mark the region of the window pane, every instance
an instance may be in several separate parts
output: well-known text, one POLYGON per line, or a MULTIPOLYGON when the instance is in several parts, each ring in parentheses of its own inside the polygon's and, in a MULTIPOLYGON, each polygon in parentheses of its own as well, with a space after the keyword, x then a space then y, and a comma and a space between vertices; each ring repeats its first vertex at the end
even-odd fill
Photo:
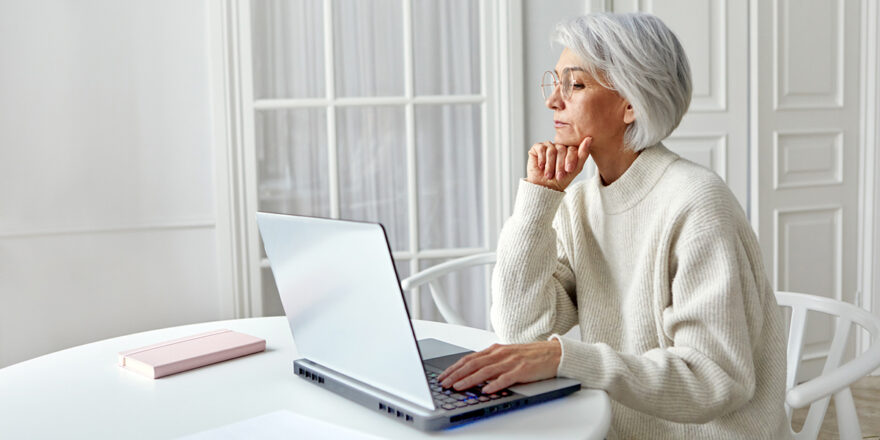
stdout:
POLYGON ((417 95, 480 94, 480 59, 479 2, 471 0, 414 0, 413 7, 414 87, 417 95))
MULTIPOLYGON (((407 259, 397 259, 393 261, 396 268, 399 280, 402 280, 406 278, 411 274, 410 267, 411 260, 407 259)), ((404 298, 406 305, 407 309, 412 317, 412 310, 410 306, 411 300, 411 292, 404 292, 404 298)))
POLYGON ((406 250, 409 246, 406 155, 405 116, 403 107, 358 107, 339 108, 337 115, 337 133, 340 185, 340 213, 342 218, 349 219, 381 222, 385 227, 392 250, 406 250))
POLYGON ((284 312, 280 297, 271 268, 266 267, 261 269, 262 296, 263 316, 283 316, 284 312))
POLYGON ((335 78, 336 95, 341 97, 403 95, 403 35, 402 28, 403 20, 400 0, 338 0, 333 3, 334 28, 335 78))
POLYGON ((254 94, 256 99, 277 98, 312 98, 325 96, 323 1, 319 0, 253 0, 251 15, 254 94))
POLYGON ((410 259, 396 259, 393 261, 397 271, 399 281, 409 277, 410 273, 410 259))
MULTIPOLYGON (((486 297, 489 293, 488 288, 488 272, 492 266, 476 266, 454 272, 440 279, 440 285, 445 295, 444 297, 451 307, 460 314, 468 326, 480 328, 486 328, 486 297)), ((445 322, 435 305, 428 286, 422 285, 421 302, 422 319, 445 322)), ((424 270, 450 260, 446 259, 429 259, 420 261, 420 270, 424 270)))
POLYGON ((484 200, 482 178, 482 148, 481 144, 480 105, 420 105, 415 108, 419 227, 419 248, 426 249, 484 246, 484 200))
POLYGON ((258 178, 259 209, 272 212, 328 217, 330 213, 326 127, 326 114, 324 109, 297 109, 293 110, 265 111, 256 112, 255 119, 258 178))

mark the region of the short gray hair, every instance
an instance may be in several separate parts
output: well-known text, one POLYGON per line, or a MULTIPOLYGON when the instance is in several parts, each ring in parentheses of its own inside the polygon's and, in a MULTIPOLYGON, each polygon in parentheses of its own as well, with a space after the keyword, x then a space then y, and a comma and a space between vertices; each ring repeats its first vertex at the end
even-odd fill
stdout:
POLYGON ((655 144, 665 138, 677 127, 690 104, 692 91, 692 83, 688 59, 674 33, 656 16, 642 13, 615 14, 611 13, 593 13, 557 24, 553 39, 571 50, 584 61, 586 70, 605 87, 616 91, 633 106, 636 119, 626 130, 623 145, 637 152, 655 144))

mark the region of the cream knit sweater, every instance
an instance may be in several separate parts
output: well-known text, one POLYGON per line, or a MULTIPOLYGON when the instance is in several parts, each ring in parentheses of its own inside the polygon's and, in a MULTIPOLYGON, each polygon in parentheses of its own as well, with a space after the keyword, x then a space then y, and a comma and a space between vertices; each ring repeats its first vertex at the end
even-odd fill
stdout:
POLYGON ((609 438, 666 439, 753 439, 790 437, 783 404, 786 362, 783 318, 764 269, 758 242, 734 196, 714 173, 683 159, 659 144, 643 150, 624 175, 610 185, 602 186, 598 177, 572 186, 564 193, 521 181, 513 214, 501 231, 492 283, 492 324, 502 339, 513 344, 558 337, 563 351, 557 375, 578 379, 586 387, 606 390, 612 400, 613 419, 609 438), (579 323, 581 340, 559 337, 579 323))

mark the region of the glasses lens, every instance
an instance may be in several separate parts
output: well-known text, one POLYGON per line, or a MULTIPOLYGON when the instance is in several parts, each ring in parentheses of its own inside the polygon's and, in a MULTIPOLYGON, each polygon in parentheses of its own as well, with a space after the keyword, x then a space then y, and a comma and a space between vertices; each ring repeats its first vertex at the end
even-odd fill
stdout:
POLYGON ((573 85, 573 81, 572 74, 567 71, 563 72, 563 76, 560 80, 561 86, 561 92, 563 99, 568 100, 571 96, 573 85))
POLYGON ((555 86, 554 81, 553 74, 549 72, 544 72, 544 76, 541 79, 541 95, 546 99, 550 97, 553 93, 553 89, 555 86))
POLYGON ((549 98, 553 93, 556 86, 558 84, 555 77, 553 73, 549 71, 546 71, 543 76, 541 85, 542 95, 545 100, 549 98))

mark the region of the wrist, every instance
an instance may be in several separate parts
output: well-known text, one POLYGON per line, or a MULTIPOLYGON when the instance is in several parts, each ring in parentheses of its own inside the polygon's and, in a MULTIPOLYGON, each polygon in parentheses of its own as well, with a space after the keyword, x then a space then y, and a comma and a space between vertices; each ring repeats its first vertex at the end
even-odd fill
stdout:
POLYGON ((548 181, 544 179, 535 179, 526 177, 526 182, 549 189, 555 191, 564 193, 565 188, 560 188, 557 182, 553 181, 548 181))
POLYGON ((547 341, 547 343, 550 344, 551 356, 554 361, 554 369, 558 369, 558 367, 561 361, 562 353, 562 348, 560 340, 557 338, 553 338, 547 341))
POLYGON ((528 180, 524 179, 519 182, 513 215, 530 223, 535 222, 543 223, 552 221, 556 214, 558 208, 565 196, 564 192, 556 191, 539 184, 535 184, 528 180))

